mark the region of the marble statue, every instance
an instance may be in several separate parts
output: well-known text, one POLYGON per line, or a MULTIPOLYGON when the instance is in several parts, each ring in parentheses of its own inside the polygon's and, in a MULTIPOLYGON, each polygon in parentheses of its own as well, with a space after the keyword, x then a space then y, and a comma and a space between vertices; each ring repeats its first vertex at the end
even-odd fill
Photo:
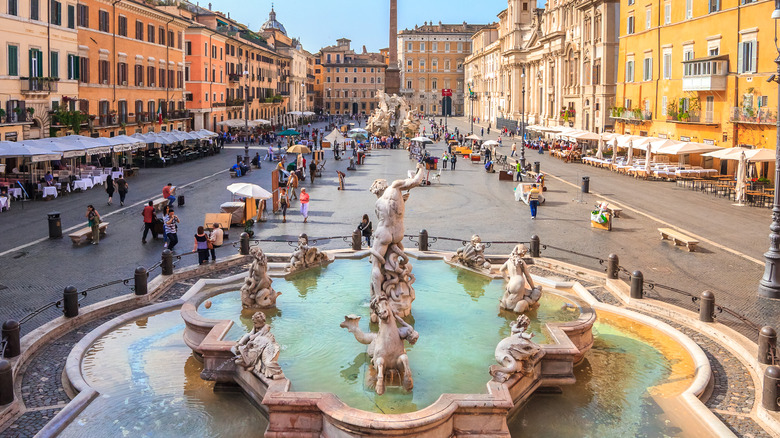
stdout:
MULTIPOLYGON (((374 242, 370 251, 372 264, 371 285, 371 299, 381 296, 388 298, 394 313, 402 317, 409 315, 411 311, 411 304, 415 298, 415 293, 412 285, 415 279, 402 243, 404 236, 404 221, 405 204, 408 194, 402 193, 420 185, 423 179, 424 165, 418 162, 416 176, 403 180, 397 180, 388 185, 387 181, 383 179, 376 179, 369 190, 378 197, 375 206, 375 212, 378 219, 378 225, 374 232, 374 242)), ((376 318, 372 314, 372 321, 376 318)))
POLYGON ((500 301, 500 307, 517 313, 521 313, 538 308, 542 292, 542 286, 535 286, 533 280, 523 259, 527 251, 525 245, 519 244, 513 250, 508 259, 499 269, 506 281, 506 285, 504 294, 500 301))
POLYGON ((321 252, 315 247, 310 247, 307 234, 303 233, 298 237, 298 246, 292 254, 289 263, 286 268, 290 272, 297 272, 314 266, 318 266, 328 261, 328 257, 325 253, 321 252))
POLYGON ((241 299, 243 308, 270 308, 275 307, 276 299, 281 293, 275 291, 272 287, 272 278, 267 274, 268 264, 267 258, 260 247, 252 247, 249 254, 254 258, 249 271, 249 275, 245 279, 244 284, 241 288, 241 299))
POLYGON ((495 350, 495 357, 499 365, 492 365, 489 372, 495 381, 500 382, 505 382, 514 374, 519 373, 525 376, 532 376, 534 372, 534 368, 537 362, 544 356, 544 352, 539 345, 530 340, 534 334, 526 332, 530 324, 530 319, 525 315, 520 314, 514 322, 510 323, 511 332, 510 336, 500 341, 495 350))
POLYGON ((456 263, 475 270, 490 270, 490 263, 484 258, 484 252, 486 245, 481 240, 480 236, 475 234, 463 247, 459 248, 450 260, 451 262, 456 263))
POLYGON ((375 389, 377 394, 382 395, 388 382, 393 382, 393 372, 398 372, 400 379, 400 385, 407 391, 411 391, 413 387, 413 379, 404 345, 404 339, 413 345, 419 338, 418 332, 397 315, 395 315, 388 299, 384 295, 372 298, 370 306, 372 311, 377 317, 380 326, 377 333, 363 332, 358 325, 360 317, 355 315, 347 315, 339 327, 346 328, 354 335, 357 341, 368 346, 367 350, 372 366, 366 376, 368 387, 375 389))
POLYGON ((278 359, 280 347, 276 341, 274 336, 270 331, 270 325, 266 324, 266 318, 264 313, 260 312, 256 312, 252 317, 254 327, 251 331, 243 336, 230 351, 236 355, 234 359, 235 363, 254 373, 273 379, 280 379, 284 377, 282 370, 278 363, 278 359))
MULTIPOLYGON (((414 120, 416 112, 410 111, 408 105, 404 98, 395 94, 389 95, 382 90, 378 90, 375 96, 379 103, 367 121, 366 130, 374 135, 381 136, 388 136, 400 134, 403 129, 406 133, 404 126, 409 126, 411 122, 407 123, 407 120, 414 120)), ((419 131, 419 120, 417 120, 417 129, 410 134, 413 136, 419 131)))

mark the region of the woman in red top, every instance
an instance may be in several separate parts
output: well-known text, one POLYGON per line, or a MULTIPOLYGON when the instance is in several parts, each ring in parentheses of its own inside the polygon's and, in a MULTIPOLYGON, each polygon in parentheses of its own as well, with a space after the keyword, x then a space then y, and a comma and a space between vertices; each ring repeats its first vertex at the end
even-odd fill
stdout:
POLYGON ((308 205, 310 197, 305 188, 301 188, 300 194, 301 210, 301 214, 303 215, 304 219, 304 223, 307 222, 308 214, 308 205))

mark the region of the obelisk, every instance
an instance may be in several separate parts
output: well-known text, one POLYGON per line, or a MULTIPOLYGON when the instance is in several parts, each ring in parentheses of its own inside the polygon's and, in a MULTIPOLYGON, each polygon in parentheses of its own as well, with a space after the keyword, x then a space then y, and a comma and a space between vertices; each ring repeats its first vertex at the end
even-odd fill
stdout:
POLYGON ((385 84, 385 93, 390 95, 395 94, 400 94, 400 88, 401 82, 400 75, 400 71, 398 67, 397 40, 397 0, 390 0, 389 45, 389 64, 386 71, 385 84))

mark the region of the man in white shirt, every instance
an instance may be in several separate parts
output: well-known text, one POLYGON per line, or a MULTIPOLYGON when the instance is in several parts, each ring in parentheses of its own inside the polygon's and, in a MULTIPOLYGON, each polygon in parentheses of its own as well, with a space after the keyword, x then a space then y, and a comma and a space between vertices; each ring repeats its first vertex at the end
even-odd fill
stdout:
POLYGON ((224 232, 218 223, 213 223, 213 229, 210 235, 209 240, 211 244, 210 252, 212 261, 216 261, 215 249, 222 246, 224 237, 224 232))

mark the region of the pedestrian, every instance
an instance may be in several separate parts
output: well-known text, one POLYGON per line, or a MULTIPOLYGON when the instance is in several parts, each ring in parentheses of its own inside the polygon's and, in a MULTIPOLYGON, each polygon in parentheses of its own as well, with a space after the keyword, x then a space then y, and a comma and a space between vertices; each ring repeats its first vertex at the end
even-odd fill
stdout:
POLYGON ((168 215, 165 220, 165 227, 164 227, 167 239, 168 239, 167 246, 168 250, 174 251, 175 246, 178 242, 177 231, 178 227, 179 219, 175 214, 174 210, 172 208, 168 210, 168 215))
POLYGON ((522 170, 521 162, 518 160, 516 163, 516 181, 522 181, 522 170))
POLYGON ((479 136, 484 137, 484 128, 481 128, 481 135, 479 136))
POLYGON ((286 221, 286 212, 289 204, 289 200, 286 189, 282 188, 279 193, 279 197, 280 197, 279 201, 283 216, 283 223, 287 222, 286 221))
POLYGON ((120 206, 124 206, 124 202, 129 188, 128 184, 121 173, 119 177, 114 181, 117 187, 117 190, 119 194, 120 200, 120 206))
POLYGON ((368 214, 364 214, 361 221, 357 227, 357 230, 361 232, 361 234, 365 240, 367 246, 370 247, 371 245, 372 227, 372 223, 370 222, 368 214))
POLYGON ((337 171, 338 176, 338 180, 339 184, 338 190, 345 190, 344 185, 344 181, 345 175, 343 172, 339 171, 337 171))
POLYGON ((457 154, 453 154, 450 159, 451 165, 451 170, 454 170, 457 160, 457 154))
POLYGON ((300 202, 301 204, 300 209, 301 213, 304 218, 304 223, 306 223, 308 218, 308 209, 310 197, 305 188, 302 187, 300 191, 300 202))
POLYGON ((151 230, 153 238, 156 239, 157 237, 156 231, 154 229, 155 209, 154 211, 153 201, 148 201, 148 204, 143 208, 142 214, 144 222, 144 230, 142 238, 142 244, 146 244, 147 240, 146 239, 150 230, 151 230))
POLYGON ((446 165, 449 160, 449 158, 447 152, 444 152, 443 155, 442 160, 443 164, 442 166, 442 170, 445 170, 447 167, 447 165, 446 165))
POLYGON ((537 210, 539 203, 539 199, 540 193, 537 187, 537 184, 533 184, 528 196, 530 211, 531 209, 531 218, 534 219, 536 218, 537 210))
POLYGON ((106 180, 106 188, 105 190, 108 195, 108 200, 107 204, 108 206, 112 205, 112 199, 115 189, 114 181, 111 174, 108 174, 106 180))
POLYGON ((511 148, 511 152, 510 157, 515 155, 517 146, 515 142, 513 142, 511 148))
POLYGON ((101 222, 100 215, 93 205, 89 204, 87 208, 86 217, 88 220, 88 225, 91 229, 92 235, 92 244, 96 246, 99 242, 100 234, 99 226, 101 222))
POLYGON ((216 261, 215 249, 221 247, 224 242, 224 232, 218 223, 213 223, 213 229, 209 237, 209 248, 211 256, 212 261, 216 261))
POLYGON ((175 201, 176 201, 175 192, 175 188, 171 185, 173 184, 169 182, 166 186, 163 187, 162 192, 162 197, 166 199, 169 201, 168 205, 172 207, 175 201))
POLYGON ((209 258, 209 253, 208 242, 209 244, 208 236, 206 236, 205 231, 203 226, 199 226, 196 233, 194 237, 194 242, 193 251, 197 251, 198 255, 198 260, 200 265, 207 263, 209 258))
POLYGON ((291 172, 290 177, 289 176, 287 187, 290 194, 290 198, 298 199, 296 192, 297 186, 298 188, 298 184, 299 178, 298 180, 297 172, 291 172))
POLYGON ((309 164, 309 170, 310 178, 312 185, 314 182, 315 175, 317 168, 317 166, 314 160, 312 160, 309 164))

